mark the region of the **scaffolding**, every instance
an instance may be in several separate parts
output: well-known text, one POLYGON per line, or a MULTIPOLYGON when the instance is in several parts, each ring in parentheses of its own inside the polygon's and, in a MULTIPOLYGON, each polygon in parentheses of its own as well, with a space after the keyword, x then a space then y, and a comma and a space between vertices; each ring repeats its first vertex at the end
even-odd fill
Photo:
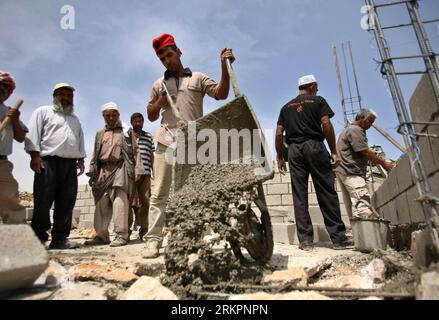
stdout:
MULTIPOLYGON (((346 127, 355 120, 355 115, 363 108, 362 103, 362 99, 359 88, 357 76, 355 69, 355 64, 353 59, 353 55, 351 45, 349 40, 346 45, 344 42, 342 45, 344 61, 344 65, 346 73, 347 84, 348 84, 349 97, 345 99, 342 80, 340 73, 340 67, 337 54, 337 49, 335 44, 333 44, 333 57, 336 70, 336 74, 338 82, 339 90, 344 118, 344 126, 346 127), (345 47, 347 47, 349 51, 351 63, 352 72, 355 83, 355 85, 357 96, 352 96, 352 92, 350 83, 350 79, 348 65, 346 58, 345 47), (348 110, 346 103, 350 103, 350 109, 348 110)), ((375 129, 385 138, 397 148, 402 152, 405 153, 406 149, 397 141, 383 128, 374 122, 371 126, 375 129)), ((386 175, 385 170, 383 175, 386 175)), ((382 167, 380 171, 383 171, 382 167)))
POLYGON ((398 119, 399 123, 398 133, 402 134, 411 166, 411 173, 417 189, 419 196, 417 200, 421 205, 428 231, 433 244, 439 254, 439 239, 437 231, 435 228, 439 228, 439 220, 438 209, 439 199, 433 195, 432 190, 427 174, 417 139, 418 133, 416 133, 414 125, 418 124, 437 125, 437 122, 413 122, 410 117, 404 97, 399 83, 398 76, 424 73, 428 74, 434 93, 438 107, 439 113, 439 69, 435 54, 432 49, 424 27, 424 23, 438 22, 439 19, 427 21, 422 21, 418 9, 419 5, 417 0, 404 0, 391 2, 380 4, 375 4, 373 0, 365 0, 369 13, 369 31, 373 31, 377 43, 381 58, 381 72, 388 82, 398 119), (415 32, 420 48, 421 54, 397 57, 392 57, 383 30, 395 28, 405 27, 412 26, 415 32), (383 27, 378 16, 377 9, 384 7, 406 4, 411 22, 409 23, 383 27), (411 59, 422 58, 427 69, 423 71, 413 71, 397 72, 393 62, 396 60, 411 59))

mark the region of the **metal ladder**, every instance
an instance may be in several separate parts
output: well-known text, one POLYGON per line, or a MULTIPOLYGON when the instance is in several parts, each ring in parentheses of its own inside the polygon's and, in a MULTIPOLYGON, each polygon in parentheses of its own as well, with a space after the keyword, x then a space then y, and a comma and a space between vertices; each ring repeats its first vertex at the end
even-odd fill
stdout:
POLYGON ((418 8, 419 5, 417 0, 403 0, 380 4, 375 4, 373 0, 365 0, 368 9, 369 19, 369 31, 373 31, 377 43, 381 58, 381 72, 386 78, 388 82, 399 122, 399 127, 398 132, 403 135, 405 146, 410 160, 412 176, 417 188, 419 196, 417 200, 421 204, 423 213, 431 239, 436 250, 439 254, 439 239, 437 231, 435 228, 439 228, 439 218, 438 209, 439 199, 432 194, 432 190, 421 154, 420 148, 417 139, 418 134, 415 131, 414 124, 433 125, 438 125, 438 122, 415 122, 411 120, 403 94, 399 83, 398 76, 425 73, 427 73, 431 82, 438 107, 437 115, 439 112, 439 69, 435 54, 432 50, 427 34, 424 28, 424 23, 438 22, 439 19, 424 21, 421 20, 418 8), (413 26, 419 44, 421 55, 414 55, 398 57, 392 57, 384 34, 384 30, 394 28, 406 27, 407 26, 413 26), (382 27, 378 16, 377 9, 384 7, 405 4, 410 15, 411 23, 382 27), (426 67, 425 71, 396 72, 393 60, 410 59, 416 58, 422 58, 426 67))

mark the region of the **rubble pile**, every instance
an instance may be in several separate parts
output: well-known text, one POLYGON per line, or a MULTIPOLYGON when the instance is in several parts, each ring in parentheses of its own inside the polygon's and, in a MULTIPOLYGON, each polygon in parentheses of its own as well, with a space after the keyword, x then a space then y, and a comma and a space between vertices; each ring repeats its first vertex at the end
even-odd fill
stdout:
POLYGON ((34 206, 33 201, 33 193, 24 192, 20 192, 19 195, 20 204, 25 207, 30 208, 31 208, 34 206))

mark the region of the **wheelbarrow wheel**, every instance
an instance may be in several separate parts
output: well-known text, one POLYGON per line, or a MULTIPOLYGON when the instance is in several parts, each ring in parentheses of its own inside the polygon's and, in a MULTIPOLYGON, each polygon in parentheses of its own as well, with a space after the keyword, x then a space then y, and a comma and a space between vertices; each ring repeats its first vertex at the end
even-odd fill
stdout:
POLYGON ((242 253, 241 246, 245 247, 251 257, 259 264, 266 264, 271 259, 273 252, 273 237, 272 226, 269 213, 267 208, 262 186, 260 183, 257 190, 258 194, 254 202, 261 213, 260 220, 254 211, 250 207, 241 213, 241 228, 240 233, 245 237, 241 244, 237 241, 231 241, 231 247, 236 257, 243 263, 249 262, 242 253))

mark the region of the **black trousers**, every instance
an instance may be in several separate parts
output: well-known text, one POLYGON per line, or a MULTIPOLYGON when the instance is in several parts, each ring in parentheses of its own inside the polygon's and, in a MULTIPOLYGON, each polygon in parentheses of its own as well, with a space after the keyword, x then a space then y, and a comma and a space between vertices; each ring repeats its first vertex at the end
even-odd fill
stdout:
POLYGON ((40 174, 35 173, 33 189, 34 193, 34 209, 31 226, 40 240, 44 242, 48 240, 48 236, 47 232, 51 227, 50 214, 50 210, 54 202, 53 225, 51 232, 53 242, 63 241, 69 236, 71 227, 73 210, 76 201, 78 184, 77 175, 76 159, 69 159, 52 156, 42 157, 44 168, 40 174))
POLYGON ((338 243, 346 240, 346 229, 341 217, 338 195, 335 189, 335 176, 332 170, 330 162, 330 156, 323 142, 314 140, 308 140, 299 144, 293 143, 289 145, 288 152, 288 160, 290 172, 294 207, 294 212, 296 223, 299 242, 310 241, 312 242, 314 237, 312 223, 309 213, 308 206, 308 182, 310 173, 316 191, 318 203, 323 215, 325 225, 328 232, 333 243, 338 243))

